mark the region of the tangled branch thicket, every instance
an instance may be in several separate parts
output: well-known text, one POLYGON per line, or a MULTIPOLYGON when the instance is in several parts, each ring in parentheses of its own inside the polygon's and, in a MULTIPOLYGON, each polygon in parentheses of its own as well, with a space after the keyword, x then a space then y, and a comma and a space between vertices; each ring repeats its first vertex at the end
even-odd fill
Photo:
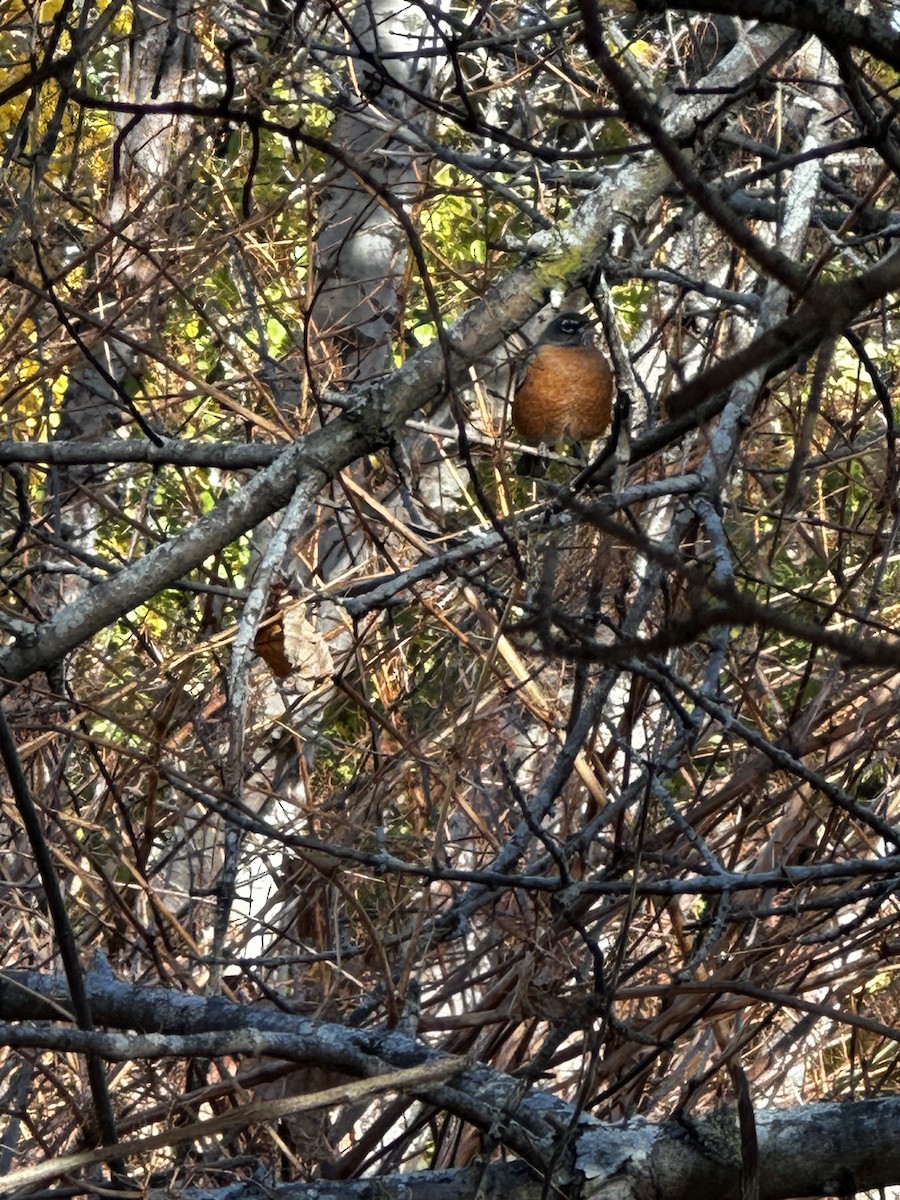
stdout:
MULTIPOLYGON (((438 340, 454 379, 452 323, 528 256, 534 233, 573 226, 616 171, 658 180, 638 219, 608 218, 609 242, 591 260, 548 268, 604 325, 618 379, 618 426, 593 470, 563 458, 537 484, 516 478, 508 409, 510 367, 539 329, 484 306, 477 320, 511 336, 471 366, 471 379, 337 472, 290 531, 243 671, 238 625, 277 522, 264 522, 82 643, 63 666, 8 684, 4 705, 84 960, 96 950, 120 979, 270 1006, 353 1027, 397 1026, 439 1050, 487 1064, 605 1119, 711 1109, 746 1076, 755 1106, 893 1091, 897 1058, 898 852, 898 463, 893 398, 898 368, 895 284, 861 298, 843 327, 790 345, 707 393, 686 420, 677 395, 826 293, 889 259, 898 195, 896 72, 853 46, 724 18, 604 16, 600 48, 585 49, 582 22, 555 3, 407 8, 428 80, 400 86, 390 53, 371 53, 348 4, 320 2, 285 18, 244 0, 215 6, 146 5, 151 25, 191 28, 180 90, 145 97, 121 84, 132 25, 123 6, 65 3, 44 21, 15 3, 0 28, 0 127, 7 169, 0 201, 0 403, 4 419, 0 623, 20 646, 68 603, 123 576, 154 548, 193 529, 284 445, 341 420, 373 380, 359 375, 378 323, 364 305, 315 310, 340 272, 317 261, 317 213, 341 188, 362 190, 403 245, 396 312, 381 313, 396 368, 438 340), (140 149, 173 122, 166 177, 139 181, 140 149), (388 150, 333 142, 335 123, 349 110, 388 150), (718 81, 755 37, 756 65, 726 87, 718 81), (408 172, 392 194, 385 164, 408 172)), ((256 1156, 343 1178, 415 1165, 462 1166, 490 1144, 491 1131, 407 1096, 224 1136, 180 1161, 198 1182, 217 1183, 256 1156)), ((340 1077, 317 1062, 146 1058, 107 1066, 119 1137, 233 1105, 246 1089, 263 1098, 327 1087, 340 1077)), ((22 1047, 0 1051, 0 1111, 7 1113, 3 1170, 70 1151, 94 1129, 82 1059, 64 1051, 22 1047)), ((3 971, 57 969, 57 941, 16 796, 2 789, 3 971)), ((169 1171, 175 1160, 160 1149, 145 1165, 169 1171)), ((885 62, 900 41, 888 27, 885 62)))

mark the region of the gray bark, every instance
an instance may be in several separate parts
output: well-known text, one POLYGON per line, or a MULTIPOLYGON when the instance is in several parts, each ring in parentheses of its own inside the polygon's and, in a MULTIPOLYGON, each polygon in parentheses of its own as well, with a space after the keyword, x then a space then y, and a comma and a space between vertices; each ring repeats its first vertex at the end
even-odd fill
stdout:
MULTIPOLYGON (((494 1141, 512 1148, 525 1162, 477 1164, 458 1170, 419 1172, 356 1182, 317 1181, 280 1185, 268 1180, 265 1191, 276 1200, 327 1200, 331 1197, 464 1200, 477 1196, 537 1200, 548 1182, 557 1193, 584 1200, 740 1200, 740 1137, 734 1110, 725 1107, 703 1118, 651 1123, 641 1119, 603 1124, 536 1088, 486 1067, 472 1067, 441 1083, 415 1088, 417 1099, 457 1113, 494 1141)), ((191 1054, 247 1054, 285 1058, 361 1077, 441 1059, 440 1053, 396 1031, 354 1030, 273 1010, 121 983, 99 966, 85 977, 91 1008, 98 1025, 130 1031, 128 1036, 28 1024, 0 1029, 2 1044, 94 1052, 111 1060, 191 1054)), ((757 1111, 761 1200, 841 1195, 900 1184, 900 1097, 757 1111)), ((55 1021, 71 1001, 62 977, 11 971, 0 980, 0 1016, 6 1021, 55 1021)), ((245 1183, 203 1194, 216 1200, 248 1200, 257 1185, 245 1183)))
MULTIPOLYGON (((92 306, 97 331, 79 336, 80 358, 70 372, 56 436, 62 442, 107 439, 134 412, 130 398, 141 363, 140 346, 152 338, 159 316, 158 280, 161 272, 151 248, 161 242, 159 221, 177 190, 180 157, 187 145, 191 123, 182 116, 152 112, 138 118, 116 114, 117 143, 116 172, 110 184, 105 223, 116 232, 105 259, 98 259, 92 306)), ((121 63, 119 99, 135 104, 159 104, 191 98, 194 81, 192 71, 191 5, 184 0, 134 0, 132 32, 121 63)), ((108 474, 101 469, 63 466, 56 475, 57 530, 79 558, 94 550, 98 510, 93 492, 108 474)), ((56 602, 73 600, 85 587, 82 577, 54 576, 66 581, 56 602)), ((171 237, 171 213, 164 238, 171 237)))
POLYGON ((338 372, 343 381, 362 383, 390 370, 392 338, 399 312, 399 296, 409 254, 407 237, 385 197, 401 205, 411 204, 419 190, 414 151, 392 139, 392 124, 401 130, 421 105, 410 99, 409 91, 422 93, 425 83, 418 54, 426 37, 422 12, 401 0, 376 0, 357 5, 353 20, 353 36, 379 66, 376 73, 360 65, 363 98, 350 95, 349 104, 364 104, 366 89, 377 95, 387 86, 391 93, 382 127, 357 116, 349 106, 338 113, 331 137, 339 153, 328 173, 320 205, 316 271, 321 284, 311 313, 321 339, 333 339, 340 362, 338 372), (363 164, 374 186, 362 186, 345 164, 363 164))
MULTIPOLYGON (((21 679, 58 661, 86 639, 281 509, 301 487, 311 508, 323 484, 356 458, 386 445, 405 419, 444 392, 448 381, 459 386, 467 381, 469 364, 480 361, 538 309, 549 285, 579 278, 600 255, 618 229, 638 220, 668 185, 672 176, 663 163, 638 159, 612 171, 566 223, 530 239, 528 261, 501 281, 448 332, 453 355, 448 363, 443 346, 435 344, 420 351, 386 381, 361 389, 344 415, 285 450, 272 465, 218 505, 182 535, 155 549, 108 583, 98 585, 43 626, 40 639, 23 636, 0 654, 0 669, 6 678, 21 679)), ((809 350, 880 296, 899 286, 900 256, 890 255, 854 283, 811 292, 790 318, 740 353, 691 381, 676 393, 685 411, 704 402, 717 405, 715 393, 751 369, 809 350)), ((673 108, 666 124, 672 136, 684 136, 717 100, 716 88, 737 85, 759 60, 775 53, 786 36, 783 30, 764 26, 755 31, 705 80, 712 97, 695 97, 673 108)), ((665 436, 675 438, 709 414, 702 407, 671 426, 665 436)))

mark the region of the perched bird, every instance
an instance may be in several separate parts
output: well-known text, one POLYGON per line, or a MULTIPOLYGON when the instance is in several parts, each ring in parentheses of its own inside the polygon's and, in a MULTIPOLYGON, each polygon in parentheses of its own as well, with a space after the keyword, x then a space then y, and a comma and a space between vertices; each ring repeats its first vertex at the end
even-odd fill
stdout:
MULTIPOLYGON (((566 312, 559 315, 550 323, 524 362, 521 378, 515 390, 512 409, 513 425, 523 439, 545 447, 589 441, 606 431, 610 424, 614 386, 612 371, 605 357, 591 341, 590 320, 579 312, 566 312)), ((517 465, 518 474, 534 474, 541 461, 534 456, 525 454, 517 465)))

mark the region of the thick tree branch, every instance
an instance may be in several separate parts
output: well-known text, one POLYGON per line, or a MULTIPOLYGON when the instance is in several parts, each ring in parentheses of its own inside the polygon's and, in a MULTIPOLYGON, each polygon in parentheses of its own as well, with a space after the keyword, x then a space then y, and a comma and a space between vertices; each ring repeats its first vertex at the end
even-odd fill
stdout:
POLYGON ((851 11, 828 0, 710 0, 701 4, 678 2, 674 0, 635 0, 635 8, 642 12, 656 14, 679 11, 712 13, 735 16, 788 26, 813 34, 822 39, 844 47, 853 46, 900 70, 900 38, 896 26, 875 16, 851 11))
MULTIPOLYGON (((179 538, 156 548, 118 576, 95 587, 60 612, 31 637, 22 638, 0 654, 0 677, 14 681, 54 665, 89 637, 189 571, 281 508, 302 487, 310 506, 323 485, 356 458, 388 444, 397 425, 439 395, 448 382, 454 387, 466 379, 469 364, 478 361, 539 308, 548 287, 584 278, 618 224, 633 224, 669 182, 669 172, 663 163, 630 162, 609 177, 580 207, 571 221, 533 237, 525 263, 496 286, 439 342, 419 352, 387 382, 367 390, 343 416, 290 448, 235 495, 227 497, 179 538)), ((755 68, 756 55, 774 52, 782 40, 778 30, 761 30, 747 46, 736 49, 709 77, 721 86, 755 68)), ((689 130, 715 99, 708 98, 675 108, 666 123, 669 133, 689 130)))

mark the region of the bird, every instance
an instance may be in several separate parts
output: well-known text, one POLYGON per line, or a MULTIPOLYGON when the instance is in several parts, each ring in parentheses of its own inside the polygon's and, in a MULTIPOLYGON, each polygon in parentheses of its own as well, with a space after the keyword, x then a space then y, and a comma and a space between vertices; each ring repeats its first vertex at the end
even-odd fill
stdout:
MULTIPOLYGON (((545 447, 589 441, 605 432, 610 425, 614 384, 612 371, 605 357, 592 342, 589 317, 570 310, 554 317, 524 361, 513 398, 512 418, 515 429, 524 440, 545 447)), ((541 474, 541 458, 525 453, 517 465, 518 474, 541 474)))

